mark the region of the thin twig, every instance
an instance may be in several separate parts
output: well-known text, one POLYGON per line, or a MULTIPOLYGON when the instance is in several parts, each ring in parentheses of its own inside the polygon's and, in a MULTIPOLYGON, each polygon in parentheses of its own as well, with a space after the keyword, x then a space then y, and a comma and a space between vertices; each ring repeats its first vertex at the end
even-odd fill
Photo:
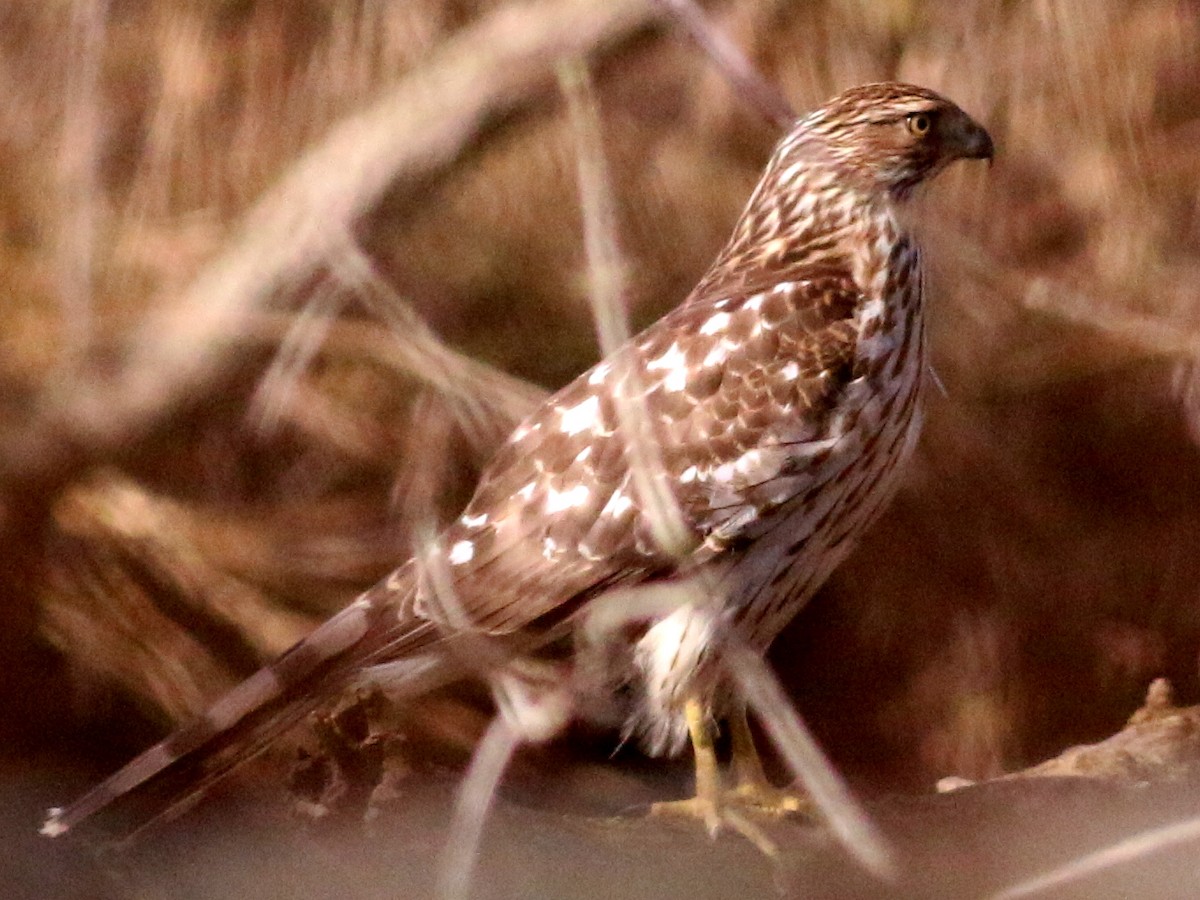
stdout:
POLYGON ((0 484, 34 484, 45 494, 46 486, 70 477, 72 472, 118 450, 126 454, 137 438, 201 395, 238 361, 230 336, 240 333, 250 316, 324 265, 330 247, 401 178, 418 183, 442 171, 497 117, 527 102, 548 84, 558 59, 592 51, 619 39, 652 21, 658 14, 642 0, 543 0, 500 9, 462 32, 370 108, 341 122, 247 213, 224 252, 211 262, 179 297, 163 301, 132 338, 130 351, 116 377, 56 383, 41 400, 37 419, 5 443, 0 454, 0 484))
POLYGON ((789 128, 797 116, 790 104, 777 87, 761 75, 741 50, 719 29, 712 25, 704 11, 692 0, 655 0, 688 34, 717 67, 738 93, 765 118, 783 129, 789 128))
POLYGON ((722 663, 750 709, 754 711, 791 771, 803 783, 819 809, 827 819, 832 832, 853 857, 869 871, 883 879, 894 880, 898 872, 895 852, 891 844, 879 831, 820 748, 796 711, 764 659, 749 648, 731 639, 722 650, 722 663))
POLYGON ((69 372, 81 362, 90 342, 93 328, 92 295, 93 265, 97 217, 97 174, 100 125, 98 117, 103 104, 96 98, 108 11, 108 0, 74 0, 68 46, 72 61, 68 68, 63 126, 58 156, 58 172, 62 195, 61 218, 58 234, 57 263, 63 321, 63 370, 69 372))
POLYGON ((645 408, 645 392, 629 344, 629 328, 625 303, 624 266, 616 235, 616 216, 600 134, 599 116, 585 65, 577 60, 569 60, 560 66, 560 79, 576 139, 578 176, 590 286, 589 295, 602 354, 613 368, 614 400, 634 492, 650 524, 657 545, 672 556, 682 559, 689 551, 690 535, 667 479, 653 425, 645 408))
POLYGON ((460 786, 448 838, 439 863, 436 894, 442 900, 465 900, 468 894, 471 877, 478 855, 482 830, 495 797, 499 782, 521 739, 503 715, 496 715, 473 755, 471 764, 460 786))
MULTIPOLYGON (((425 326, 414 325, 402 339, 397 339, 394 333, 373 324, 347 319, 327 322, 319 355, 371 362, 397 375, 427 386, 452 403, 471 404, 477 409, 485 409, 498 426, 508 430, 538 406, 547 394, 543 389, 462 354, 446 346, 425 326)), ((233 343, 241 347, 255 343, 274 344, 285 339, 296 321, 292 314, 264 312, 249 318, 245 330, 233 343)), ((494 451, 494 444, 485 449, 494 451)))
POLYGON ((1049 871, 1006 888, 992 896, 991 900, 1015 900, 1047 893, 1056 888, 1094 876, 1102 872, 1180 845, 1200 842, 1200 816, 1137 833, 1114 844, 1084 855, 1049 871))
POLYGON ((541 390, 486 364, 466 358, 449 349, 425 322, 418 313, 377 270, 371 258, 348 238, 331 257, 332 274, 354 290, 357 298, 373 313, 379 316, 391 330, 398 354, 417 361, 410 373, 442 394, 467 438, 481 456, 489 456, 517 422, 533 410, 545 395, 541 390))

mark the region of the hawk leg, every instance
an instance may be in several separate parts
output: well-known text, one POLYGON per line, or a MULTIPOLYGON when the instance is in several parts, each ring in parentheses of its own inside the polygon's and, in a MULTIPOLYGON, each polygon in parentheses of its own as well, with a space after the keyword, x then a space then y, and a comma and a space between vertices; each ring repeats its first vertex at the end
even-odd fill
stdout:
POLYGON ((806 811, 811 805, 810 798, 802 790, 792 787, 780 788, 771 783, 765 773, 749 726, 745 707, 740 704, 729 719, 731 746, 731 767, 735 782, 731 794, 737 803, 760 813, 773 816, 782 816, 806 811))
MULTIPOLYGON (((773 841, 743 813, 742 808, 757 810, 762 806, 756 793, 750 801, 743 795, 741 770, 738 771, 739 786, 733 790, 727 790, 723 785, 714 747, 712 729, 707 709, 699 699, 691 698, 685 703, 685 714, 694 754, 696 794, 690 799, 655 803, 649 813, 654 816, 687 817, 701 820, 710 836, 715 838, 724 825, 745 837, 769 857, 777 856, 777 849, 773 841)), ((765 779, 756 755, 752 758, 763 787, 774 790, 765 779)), ((749 732, 746 728, 745 738, 749 739, 749 732)))

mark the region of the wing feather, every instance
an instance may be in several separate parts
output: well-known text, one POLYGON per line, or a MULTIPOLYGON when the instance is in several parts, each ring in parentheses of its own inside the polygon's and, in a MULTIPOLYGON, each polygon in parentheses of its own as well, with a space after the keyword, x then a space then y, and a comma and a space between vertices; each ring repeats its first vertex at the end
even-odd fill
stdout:
MULTIPOLYGON (((697 549, 709 537, 735 541, 748 504, 778 505, 804 488, 804 445, 822 440, 846 383, 852 380, 861 292, 846 269, 817 265, 765 290, 731 296, 694 296, 638 336, 629 348, 665 469, 697 549)), ((601 586, 673 570, 679 562, 656 548, 632 490, 613 394, 616 369, 603 361, 557 393, 519 427, 485 472, 473 502, 442 538, 451 557, 457 603, 482 631, 510 633, 536 620, 556 620, 601 586)))

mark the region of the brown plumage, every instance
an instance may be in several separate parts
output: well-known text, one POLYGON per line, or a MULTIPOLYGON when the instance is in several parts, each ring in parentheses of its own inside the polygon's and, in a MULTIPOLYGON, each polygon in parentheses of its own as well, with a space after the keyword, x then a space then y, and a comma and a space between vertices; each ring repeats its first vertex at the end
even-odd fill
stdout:
POLYGON ((653 754, 675 753, 685 744, 684 700, 698 697, 711 706, 719 695, 718 650, 728 633, 761 651, 813 593, 889 499, 918 433, 926 354, 920 257, 895 212, 913 189, 956 158, 992 158, 988 134, 956 106, 929 90, 890 82, 853 88, 798 122, 777 149, 726 247, 690 296, 612 359, 603 361, 557 393, 518 428, 491 462, 467 510, 439 537, 436 564, 421 572, 409 563, 213 707, 207 716, 158 745, 66 809, 53 811, 42 831, 58 835, 116 798, 165 772, 187 767, 199 785, 218 777, 303 713, 362 679, 379 681, 400 695, 481 671, 523 685, 524 708, 511 712, 531 739, 553 734, 571 715, 610 719, 653 754), (660 548, 631 471, 618 399, 630 391, 639 389, 665 479, 684 525, 683 547, 660 548), (600 647, 579 639, 599 598, 616 588, 670 580, 699 573, 712 603, 630 616, 600 647), (538 705, 548 690, 561 702, 538 705))

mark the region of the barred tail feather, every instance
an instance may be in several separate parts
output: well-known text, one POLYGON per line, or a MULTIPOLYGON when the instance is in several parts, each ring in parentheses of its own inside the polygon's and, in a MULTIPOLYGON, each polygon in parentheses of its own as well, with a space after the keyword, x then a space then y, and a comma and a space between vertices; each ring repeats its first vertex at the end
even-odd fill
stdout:
POLYGON ((164 787, 165 797, 137 830, 179 810, 238 765, 257 756, 269 743, 270 738, 281 733, 309 712, 313 705, 303 700, 284 703, 273 671, 264 668, 243 682, 200 717, 147 750, 66 807, 51 809, 41 828, 41 835, 57 838, 121 800, 168 779, 178 784, 178 788, 164 787), (229 722, 223 729, 218 722, 229 722))
MULTIPOLYGON (((242 764, 259 755, 275 739, 324 702, 333 698, 363 669, 386 658, 395 672, 403 670, 399 658, 415 652, 413 672, 418 681, 428 682, 432 675, 431 657, 418 655, 434 634, 428 622, 400 614, 409 608, 415 582, 409 565, 380 586, 369 591, 269 665, 255 673, 213 704, 203 715, 150 748, 66 807, 50 809, 40 833, 57 838, 123 798, 162 791, 151 803, 156 808, 131 835, 181 809, 242 764)), ((388 679, 390 688, 402 687, 394 675, 388 679)))

